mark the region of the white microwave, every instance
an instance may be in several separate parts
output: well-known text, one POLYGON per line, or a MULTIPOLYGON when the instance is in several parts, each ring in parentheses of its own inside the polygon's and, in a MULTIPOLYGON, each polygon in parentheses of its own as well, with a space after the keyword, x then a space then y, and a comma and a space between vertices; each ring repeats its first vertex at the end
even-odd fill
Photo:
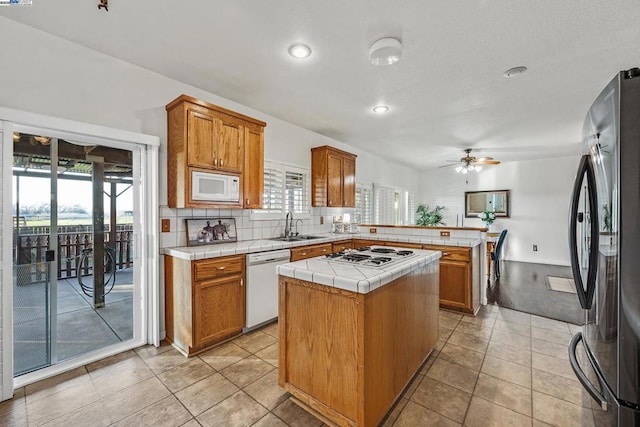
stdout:
POLYGON ((196 171, 192 171, 191 188, 192 192, 191 196, 193 201, 222 202, 239 202, 239 176, 212 173, 196 171))

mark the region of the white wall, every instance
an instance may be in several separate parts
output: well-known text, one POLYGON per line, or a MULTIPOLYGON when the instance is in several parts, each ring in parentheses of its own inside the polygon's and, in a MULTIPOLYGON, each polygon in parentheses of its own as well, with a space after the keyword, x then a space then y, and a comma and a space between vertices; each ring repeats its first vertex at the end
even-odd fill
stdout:
MULTIPOLYGON (((437 204, 446 206, 444 222, 448 225, 456 225, 456 217, 461 225, 463 219, 465 191, 500 190, 510 190, 510 218, 498 219, 494 224, 495 228, 510 230, 505 244, 503 257, 508 260, 561 265, 569 265, 568 234, 568 212, 572 188, 579 159, 578 153, 574 156, 549 159, 503 163, 498 166, 487 167, 479 173, 466 175, 457 174, 452 168, 440 169, 420 173, 420 190, 418 194, 418 201, 433 206, 437 204), (538 251, 533 253, 532 244, 538 244, 538 251)), ((479 227, 484 226, 479 218, 464 218, 464 226, 479 227)))
MULTIPOLYGON (((166 206, 166 104, 183 93, 211 102, 267 122, 265 133, 265 159, 310 168, 310 147, 328 144, 357 154, 357 181, 362 183, 381 182, 391 186, 417 191, 417 172, 378 156, 350 147, 345 144, 291 124, 250 108, 201 90, 29 27, 0 16, 0 39, 5 41, 0 59, 0 106, 67 119, 159 136, 161 140, 159 174, 159 203, 166 206)), ((339 213, 332 208, 314 212, 315 221, 319 221, 319 215, 332 215, 339 213)), ((192 212, 177 212, 164 209, 168 217, 190 216, 192 212)), ((161 244, 168 245, 174 240, 161 237, 161 244)), ((313 230, 315 224, 308 224, 307 229, 313 230)), ((12 237, 0 235, 0 240, 12 237)))

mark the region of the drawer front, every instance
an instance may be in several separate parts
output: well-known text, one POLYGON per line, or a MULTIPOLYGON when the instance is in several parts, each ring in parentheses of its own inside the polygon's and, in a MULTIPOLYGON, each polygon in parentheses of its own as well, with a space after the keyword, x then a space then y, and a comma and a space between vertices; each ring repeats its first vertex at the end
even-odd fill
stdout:
POLYGON ((366 240, 364 239, 353 239, 353 248, 356 249, 367 246, 385 246, 387 242, 385 241, 366 240))
POLYGON ((193 280, 197 282, 219 277, 230 274, 236 274, 244 272, 244 255, 239 255, 212 259, 193 261, 193 280))
POLYGON ((333 241, 332 248, 332 252, 339 252, 343 251, 347 249, 351 249, 353 248, 353 244, 351 240, 346 241, 334 242, 333 241))
POLYGON ((423 249, 423 245, 414 243, 400 242, 386 242, 387 247, 388 246, 401 248, 412 249, 423 249))
POLYGON ((328 244, 313 245, 296 248, 291 248, 291 262, 295 261, 310 258, 328 254, 332 252, 332 243, 326 243, 328 244))
POLYGON ((441 251, 442 253, 441 261, 455 261, 470 262, 471 258, 471 248, 461 247, 447 246, 425 245, 424 244, 423 249, 441 251))

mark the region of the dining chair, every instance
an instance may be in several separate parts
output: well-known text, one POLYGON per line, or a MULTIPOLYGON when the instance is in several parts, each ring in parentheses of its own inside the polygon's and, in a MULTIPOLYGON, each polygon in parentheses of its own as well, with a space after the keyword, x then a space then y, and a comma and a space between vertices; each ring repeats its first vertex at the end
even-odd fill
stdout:
POLYGON ((494 270, 495 278, 498 279, 500 278, 500 261, 502 249, 508 230, 504 229, 506 230, 502 230, 497 242, 495 251, 491 252, 491 259, 494 265, 494 270))

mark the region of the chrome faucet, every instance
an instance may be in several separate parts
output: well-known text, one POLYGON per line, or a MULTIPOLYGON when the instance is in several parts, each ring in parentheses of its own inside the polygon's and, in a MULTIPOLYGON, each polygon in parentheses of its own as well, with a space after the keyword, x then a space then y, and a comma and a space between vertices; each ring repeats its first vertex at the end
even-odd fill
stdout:
POLYGON ((295 236, 298 236, 299 235, 298 228, 298 222, 301 222, 302 224, 303 220, 301 219, 297 219, 295 222, 295 227, 296 233, 295 231, 295 236))
POLYGON ((285 220, 284 237, 287 238, 291 236, 293 225, 293 213, 289 211, 290 212, 287 212, 285 220))

